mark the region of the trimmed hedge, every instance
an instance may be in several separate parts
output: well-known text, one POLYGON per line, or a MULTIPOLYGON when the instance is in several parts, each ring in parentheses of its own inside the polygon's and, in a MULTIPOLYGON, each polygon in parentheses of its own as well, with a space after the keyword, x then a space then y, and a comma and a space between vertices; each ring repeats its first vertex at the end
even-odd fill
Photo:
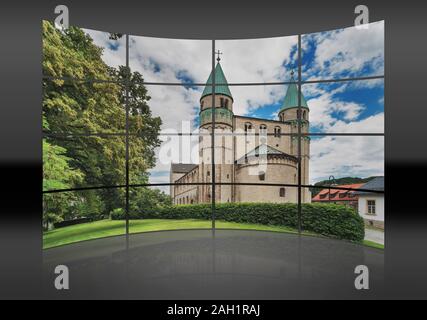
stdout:
MULTIPOLYGON (((312 232, 330 237, 360 242, 364 239, 364 224, 363 220, 354 209, 342 205, 332 204, 311 203, 309 204, 302 204, 302 226, 303 230, 312 232)), ((216 206, 216 219, 225 221, 241 223, 250 223, 267 225, 284 226, 297 228, 297 205, 292 203, 277 204, 275 203, 218 203, 216 206)), ((129 219, 198 219, 211 220, 211 204, 194 204, 192 205, 179 205, 163 207, 145 211, 141 213, 129 213, 129 219)), ((110 217, 115 220, 124 219, 124 211, 113 211, 110 217)))

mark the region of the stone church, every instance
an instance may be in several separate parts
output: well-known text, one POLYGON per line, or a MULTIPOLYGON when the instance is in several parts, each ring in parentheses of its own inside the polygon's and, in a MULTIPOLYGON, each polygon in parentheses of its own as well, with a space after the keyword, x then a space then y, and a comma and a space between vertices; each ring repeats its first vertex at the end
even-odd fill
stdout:
MULTIPOLYGON (((215 94, 214 159, 215 183, 223 183, 215 186, 215 202, 297 202, 297 187, 244 185, 235 185, 231 183, 292 184, 298 184, 298 140, 296 135, 298 131, 298 89, 295 83, 288 85, 283 104, 278 114, 278 120, 273 120, 234 115, 233 110, 234 100, 218 57, 214 72, 215 80, 215 94)), ((183 185, 171 185, 170 192, 174 204, 184 204, 207 203, 212 201, 213 194, 211 185, 213 172, 211 160, 212 154, 212 107, 213 103, 212 88, 213 76, 211 72, 200 99, 199 128, 199 164, 192 164, 172 163, 170 174, 170 182, 183 185), (205 183, 197 186, 196 183, 205 183)), ((304 135, 301 144, 301 184, 309 185, 310 138, 304 135)), ((301 95, 301 132, 309 133, 309 109, 305 98, 301 95)), ((312 197, 308 188, 302 188, 302 202, 310 202, 312 197)), ((295 81, 292 72, 290 81, 295 81)))

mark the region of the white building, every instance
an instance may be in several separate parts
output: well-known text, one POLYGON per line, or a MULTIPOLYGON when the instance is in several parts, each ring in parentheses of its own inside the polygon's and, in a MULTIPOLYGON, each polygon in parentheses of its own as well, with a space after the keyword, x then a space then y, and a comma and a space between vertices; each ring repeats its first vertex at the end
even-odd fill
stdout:
MULTIPOLYGON (((358 210, 359 214, 364 220, 366 225, 372 226, 384 229, 384 193, 366 192, 359 191, 357 193, 359 197, 358 200, 358 210)), ((377 177, 366 183, 359 188, 366 189, 378 191, 384 191, 384 178, 382 175, 381 177, 377 177)))

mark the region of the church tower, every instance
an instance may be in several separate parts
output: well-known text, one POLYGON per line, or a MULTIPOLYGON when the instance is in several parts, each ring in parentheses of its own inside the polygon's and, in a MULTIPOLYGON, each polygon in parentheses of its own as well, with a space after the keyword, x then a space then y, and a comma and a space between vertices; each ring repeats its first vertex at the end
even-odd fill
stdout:
MULTIPOLYGON (((230 183, 234 181, 233 157, 233 140, 232 136, 233 128, 233 97, 231 93, 218 56, 214 74, 210 74, 200 100, 200 112, 199 117, 200 123, 199 130, 200 134, 199 143, 200 172, 199 173, 200 181, 206 183, 211 183, 213 174, 212 165, 212 141, 213 117, 212 113, 215 109, 214 140, 215 172, 215 181, 230 183), (213 95, 213 77, 215 77, 215 94, 213 95)), ((217 185, 215 188, 215 202, 233 202, 232 185, 217 185)), ((212 186, 208 185, 202 185, 199 195, 199 202, 211 202, 213 197, 212 186)))
MULTIPOLYGON (((301 92, 301 109, 299 106, 298 95, 299 97, 298 87, 294 78, 294 72, 292 71, 290 80, 292 83, 288 86, 284 101, 278 115, 279 117, 279 121, 286 123, 290 126, 290 134, 296 134, 291 136, 291 140, 290 150, 292 155, 298 156, 298 121, 299 111, 301 111, 300 120, 301 118, 301 133, 305 134, 309 132, 309 109, 304 95, 301 92)), ((310 137, 303 134, 301 142, 301 183, 307 185, 309 184, 309 171, 310 137)), ((303 188, 302 199, 303 202, 310 202, 311 196, 309 191, 307 188, 303 188)))

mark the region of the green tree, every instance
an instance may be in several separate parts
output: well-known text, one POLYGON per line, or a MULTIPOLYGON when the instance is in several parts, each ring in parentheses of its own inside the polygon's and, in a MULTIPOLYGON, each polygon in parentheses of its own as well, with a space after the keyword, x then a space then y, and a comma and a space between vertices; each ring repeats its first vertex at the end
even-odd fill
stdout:
MULTIPOLYGON (((43 190, 62 189, 70 188, 83 179, 83 175, 81 171, 70 167, 70 158, 65 156, 66 150, 62 147, 50 144, 46 139, 43 139, 43 190)), ((71 203, 78 201, 78 199, 74 194, 66 192, 68 193, 44 194, 43 199, 43 225, 46 230, 50 223, 60 222, 67 214, 71 203)))
POLYGON ((142 188, 135 188, 131 190, 130 200, 130 210, 131 214, 135 215, 135 214, 139 215, 157 208, 168 206, 172 204, 172 200, 170 196, 166 194, 162 191, 158 189, 142 188))
MULTIPOLYGON (((62 134, 50 139, 49 143, 63 148, 69 167, 63 169, 62 174, 67 175, 66 171, 76 168, 83 178, 69 183, 70 187, 103 186, 123 185, 125 181, 125 160, 126 148, 124 136, 83 136, 88 133, 124 133, 126 128, 126 117, 125 102, 129 101, 129 129, 132 135, 129 139, 129 169, 131 182, 144 183, 148 178, 147 170, 155 166, 155 149, 160 143, 158 138, 161 122, 160 118, 152 116, 148 103, 150 98, 144 85, 142 75, 136 72, 132 74, 125 66, 115 69, 108 66, 102 61, 102 48, 97 47, 91 38, 81 28, 71 27, 67 31, 60 32, 49 22, 44 21, 43 26, 43 74, 57 79, 43 81, 43 116, 46 123, 45 131, 62 134), (81 81, 83 79, 91 79, 104 80, 104 82, 90 81, 81 81), (69 80, 73 78, 81 80, 69 80), (112 81, 122 81, 117 83, 112 81)), ((56 211, 60 217, 66 217, 69 212, 76 210, 82 215, 104 215, 116 208, 124 207, 124 188, 112 188, 96 190, 92 192, 84 191, 75 196, 81 201, 72 201, 72 206, 65 212, 60 210, 56 211)))

